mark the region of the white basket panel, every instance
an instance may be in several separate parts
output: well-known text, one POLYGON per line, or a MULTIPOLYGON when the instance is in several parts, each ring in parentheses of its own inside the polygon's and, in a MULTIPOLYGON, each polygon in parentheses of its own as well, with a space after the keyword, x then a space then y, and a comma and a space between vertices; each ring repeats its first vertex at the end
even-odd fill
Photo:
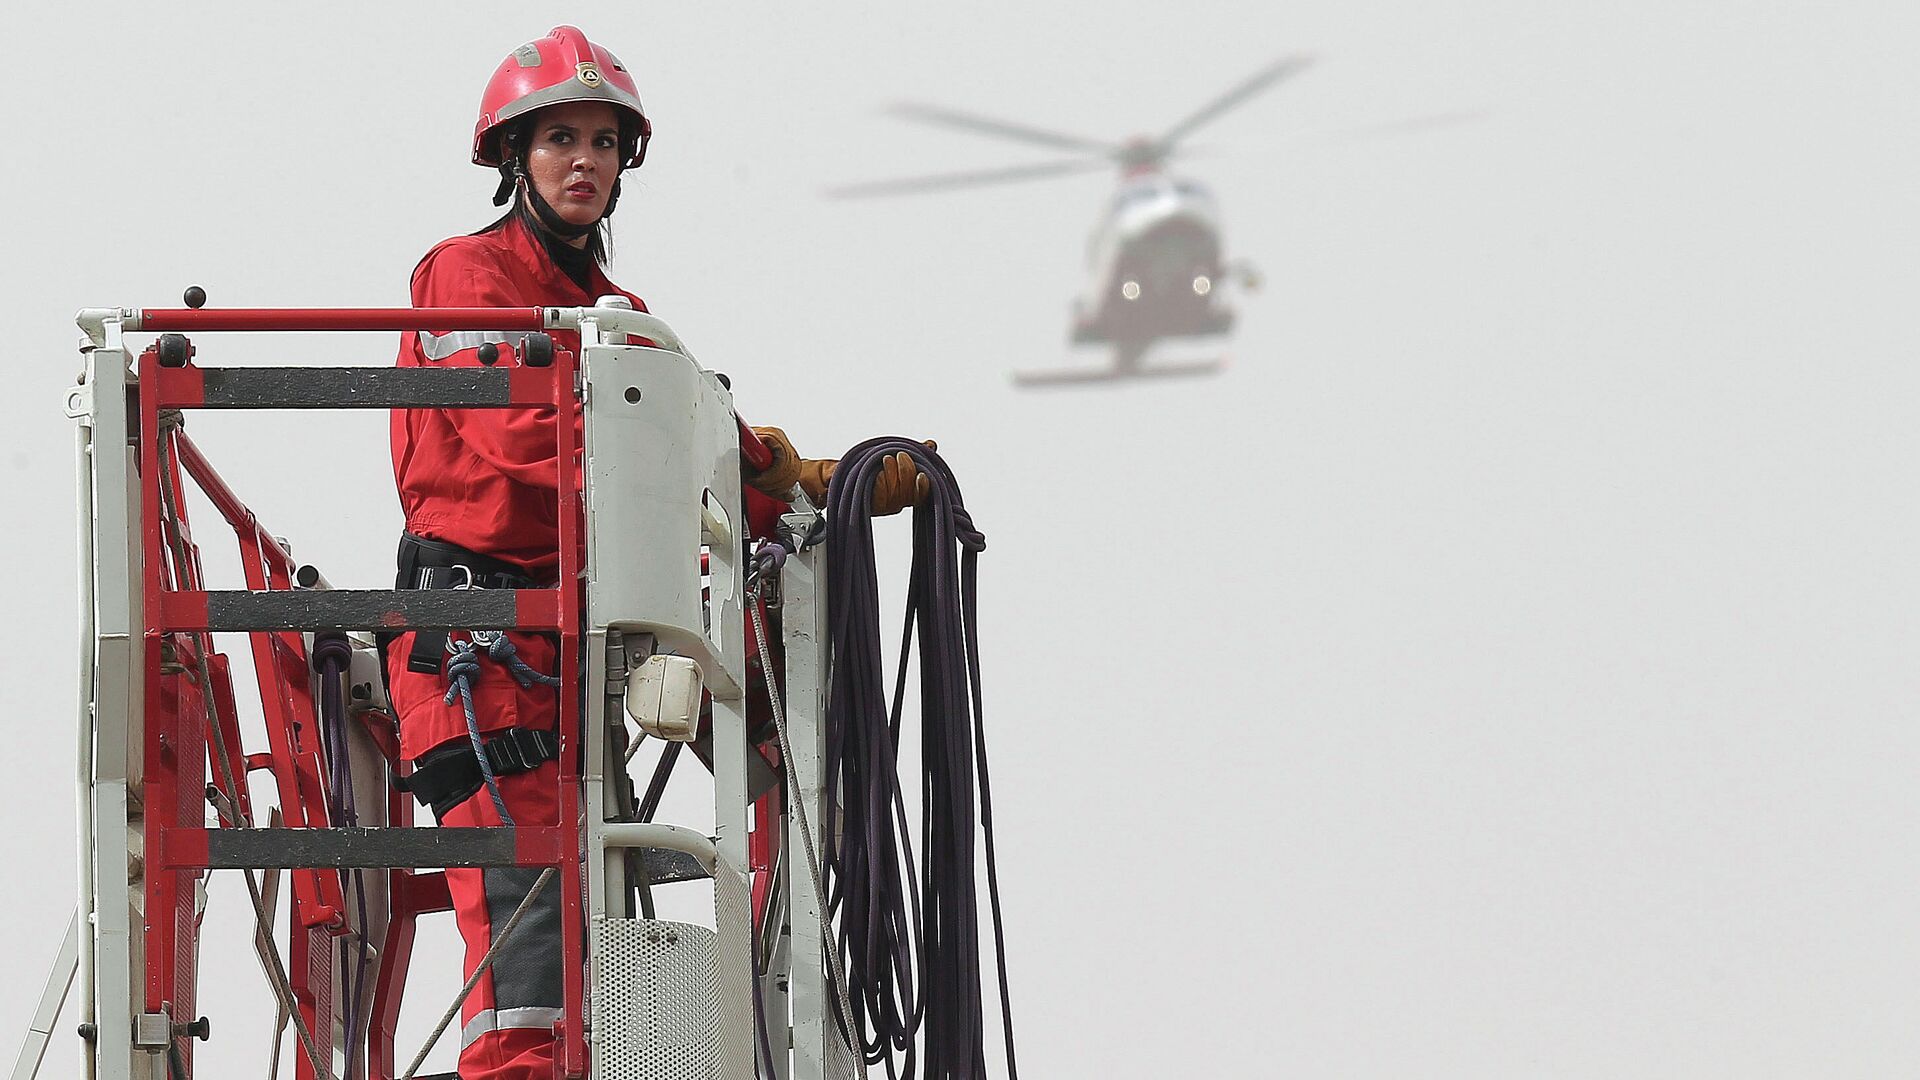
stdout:
POLYGON ((754 1076, 754 1041, 756 1036, 753 1002, 755 987, 753 979, 751 893, 746 877, 723 860, 716 866, 714 892, 716 924, 719 928, 717 944, 720 1030, 717 1035, 725 1080, 751 1080, 754 1076))
POLYGON ((722 1080, 716 1033, 720 1012, 715 959, 718 945, 713 929, 670 921, 607 919, 596 934, 595 948, 600 958, 601 983, 594 1001, 594 1053, 597 1075, 604 1080, 722 1080))

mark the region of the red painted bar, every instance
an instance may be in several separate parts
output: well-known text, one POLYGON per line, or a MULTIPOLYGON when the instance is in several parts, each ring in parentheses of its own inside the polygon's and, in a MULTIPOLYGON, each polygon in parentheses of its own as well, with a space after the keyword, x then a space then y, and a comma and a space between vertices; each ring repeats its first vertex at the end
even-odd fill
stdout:
MULTIPOLYGON (((208 731, 207 740, 210 747, 214 746, 216 735, 226 745, 229 759, 236 769, 244 767, 246 776, 254 772, 254 756, 245 753, 239 730, 237 704, 228 659, 225 654, 211 650, 211 638, 204 636, 199 640, 208 648, 209 669, 214 681, 216 714, 224 719, 219 732, 208 731)), ((237 790, 228 791, 217 770, 214 782, 238 807, 244 820, 254 820, 249 785, 235 776, 237 790)), ((270 755, 258 755, 264 760, 261 767, 268 767, 270 755)))
POLYGON ((556 366, 545 368, 533 368, 522 366, 515 366, 509 370, 509 400, 516 405, 539 406, 550 406, 554 398, 554 381, 560 368, 556 366))
POLYGON ((774 461, 773 453, 752 431, 745 421, 736 415, 736 420, 740 433, 740 442, 743 458, 747 465, 757 472, 771 467, 774 461))
POLYGON ((389 331, 424 330, 432 332, 506 330, 538 331, 544 329, 544 308, 453 308, 240 308, 218 309, 141 309, 138 329, 143 332, 276 331, 389 331))
POLYGON ((150 628, 161 631, 172 630, 205 630, 208 620, 207 593, 199 591, 167 591, 159 594, 159 605, 150 607, 148 618, 150 628))
MULTIPOLYGON (((407 972, 410 966, 415 937, 417 911, 401 900, 396 889, 387 930, 379 947, 379 967, 375 977, 366 1060, 367 1075, 375 1080, 391 1080, 400 1073, 396 1058, 396 1040, 407 972)), ((390 880, 400 880, 403 872, 390 873, 390 880)))
MULTIPOLYGON (((289 574, 297 568, 295 563, 258 524, 252 513, 218 474, 208 460, 183 430, 175 432, 175 450, 179 464, 201 489, 229 524, 240 536, 242 543, 251 535, 259 544, 262 557, 278 564, 280 569, 289 574)), ((169 369, 159 368, 158 372, 163 385, 169 376, 182 376, 191 371, 197 377, 199 373, 191 369, 169 369)), ((204 601, 199 616, 205 617, 204 601)))
MULTIPOLYGON (((565 629, 561 588, 549 589, 525 589, 516 591, 517 629, 549 631, 565 629)), ((570 700, 570 695, 562 695, 563 700, 570 700)), ((574 579, 562 578, 563 582, 574 579)))
POLYGON ((204 404, 204 370, 190 365, 179 368, 162 367, 156 364, 141 373, 143 394, 153 394, 155 407, 162 408, 196 407, 204 404))
POLYGON ((167 830, 159 839, 160 870, 190 870, 205 869, 209 860, 209 828, 177 828, 167 830))
POLYGON ((577 850, 579 835, 577 828, 556 826, 516 826, 513 831, 516 865, 544 867, 557 865, 565 860, 568 852, 577 850))
POLYGON ((405 903, 417 914, 425 914, 452 911, 452 903, 444 871, 411 872, 402 876, 405 903))
MULTIPOLYGON (((320 731, 305 640, 298 634, 251 632, 247 636, 252 655, 280 806, 289 828, 328 828, 332 824, 324 779, 327 769, 320 753, 320 741, 311 734, 320 731)), ((346 902, 341 874, 296 868, 291 875, 294 896, 293 915, 298 925, 336 935, 346 932, 346 902)), ((270 570, 263 565, 262 540, 258 534, 241 539, 243 577, 250 591, 290 592, 292 584, 285 569, 270 570)), ((295 934, 296 951, 319 948, 314 941, 295 934)), ((329 988, 324 992, 315 978, 306 988, 314 996, 330 991, 331 976, 325 977, 329 988)))

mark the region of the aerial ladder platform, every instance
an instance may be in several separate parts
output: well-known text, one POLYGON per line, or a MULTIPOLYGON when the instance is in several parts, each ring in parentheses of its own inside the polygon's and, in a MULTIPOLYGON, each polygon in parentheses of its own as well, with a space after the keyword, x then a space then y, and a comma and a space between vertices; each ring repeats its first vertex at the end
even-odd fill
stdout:
MULTIPOLYGON (((795 489, 774 520, 751 521, 742 470, 769 464, 736 414, 726 378, 700 366, 667 323, 609 296, 591 307, 486 309, 87 309, 80 314, 86 370, 65 404, 77 423, 82 624, 77 728, 78 906, 10 1076, 34 1080, 50 1040, 78 1035, 89 1080, 191 1080, 197 1045, 219 1024, 196 1009, 202 957, 257 955, 284 1029, 258 1074, 312 1080, 424 1080, 421 1063, 459 1010, 455 1001, 425 1047, 399 1046, 398 1023, 420 919, 450 910, 446 867, 521 867, 561 895, 564 1007, 556 1021, 556 1077, 602 1080, 847 1080, 920 1044, 925 1074, 984 1076, 978 969, 971 996, 915 999, 912 978, 952 986, 953 948, 921 944, 919 919, 972 922, 973 773, 952 786, 967 812, 930 817, 964 851, 965 904, 953 908, 957 870, 919 890, 910 843, 877 853, 913 883, 914 933, 887 924, 921 958, 914 973, 863 972, 868 930, 842 909, 850 860, 874 856, 843 835, 864 805, 899 793, 836 767, 829 755, 889 732, 887 717, 840 721, 829 698, 838 648, 827 574, 845 533, 855 597, 870 593, 872 531, 860 532, 871 480, 848 496, 858 464, 847 458, 825 508, 795 489), (553 424, 559 493, 558 588, 413 590, 338 588, 267 529, 186 431, 196 410, 551 409, 582 424, 553 424), (558 825, 452 829, 417 823, 385 685, 378 638, 408 630, 546 632, 559 640, 558 825), (194 337, 236 331, 287 333, 480 330, 507 340, 481 368, 200 366, 194 337), (712 773, 712 831, 654 820, 673 763, 687 744, 712 773), (209 523, 188 521, 188 485, 212 505, 237 542, 244 589, 210 589, 201 560, 209 523), (653 917, 655 892, 689 882, 711 883, 711 919, 687 923, 653 917), (210 874, 242 875, 251 911, 204 921, 210 874), (245 726, 228 642, 243 642, 258 686, 259 720, 245 726), (664 747, 644 792, 630 769, 646 740, 664 747), (578 332, 577 357, 548 335, 578 332), (265 727, 265 746, 245 745, 246 727, 265 727), (289 929, 275 931, 283 892, 289 929)), ((943 461, 921 444, 875 439, 878 452, 912 451, 937 482, 933 503, 916 508, 914 589, 929 590, 960 572, 925 549, 958 525, 969 612, 978 539, 943 461)), ((968 650, 959 707, 961 757, 978 756, 981 823, 992 846, 973 628, 954 626, 968 650)), ((1008 1070, 1014 1066, 996 883, 992 913, 1008 1070)), ((925 649, 941 609, 908 598, 925 649)), ((978 925, 959 939, 977 962, 978 925)))

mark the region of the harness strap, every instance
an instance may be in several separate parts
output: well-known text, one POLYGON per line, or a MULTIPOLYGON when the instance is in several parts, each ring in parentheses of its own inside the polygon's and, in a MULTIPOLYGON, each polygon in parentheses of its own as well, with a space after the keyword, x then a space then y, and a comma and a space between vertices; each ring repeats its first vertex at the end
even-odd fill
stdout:
MULTIPOLYGON (((395 789, 413 794, 418 803, 431 808, 437 820, 479 791, 489 778, 524 773, 560 756, 557 732, 512 728, 481 741, 476 730, 470 743, 448 743, 424 754, 409 777, 389 774, 395 789), (486 755, 484 769, 476 750, 486 755)), ((396 555, 398 589, 523 589, 544 587, 519 565, 453 544, 403 532, 396 555)), ((445 675, 449 634, 443 630, 417 630, 406 664, 411 671, 445 675)), ((501 634, 504 651, 493 658, 509 665, 522 685, 558 685, 558 680, 530 670, 512 651, 510 642, 501 634)), ((383 675, 386 670, 385 654, 395 635, 380 634, 383 675)), ((448 691, 451 700, 467 683, 457 679, 448 691)), ((472 731, 471 697, 461 693, 469 722, 472 731)))
MULTIPOLYGON (((485 782, 478 758, 465 742, 453 742, 434 749, 421 756, 411 776, 392 778, 395 789, 413 794, 417 802, 432 809, 437 821, 443 819, 446 813, 477 793, 485 782)), ((484 747, 489 765, 495 776, 508 776, 530 771, 560 756, 560 741, 557 731, 509 728, 485 740, 484 747)))

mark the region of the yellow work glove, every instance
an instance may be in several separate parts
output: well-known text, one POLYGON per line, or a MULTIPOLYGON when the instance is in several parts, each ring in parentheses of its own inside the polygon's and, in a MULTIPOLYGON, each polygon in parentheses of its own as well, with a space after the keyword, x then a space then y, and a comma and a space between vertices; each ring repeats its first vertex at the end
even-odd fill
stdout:
MULTIPOLYGON (((930 492, 930 479, 918 470, 913 458, 908 452, 900 451, 886 457, 873 489, 872 512, 879 516, 893 515, 924 500, 930 492)), ((800 462, 798 482, 811 501, 820 506, 825 506, 827 489, 838 464, 837 460, 805 459, 800 462)), ((937 450, 937 444, 931 439, 924 443, 930 449, 937 450)))
POLYGON ((880 516, 891 515, 924 501, 930 491, 930 479, 924 474, 919 472, 912 456, 904 450, 884 457, 880 475, 876 479, 873 495, 873 512, 880 516))
POLYGON ((796 482, 816 507, 824 508, 826 504, 826 491, 834 471, 838 464, 837 460, 803 459, 799 464, 796 482))
POLYGON ((751 486, 772 497, 784 499, 801 477, 802 459, 784 432, 776 427, 752 427, 752 431, 771 452, 774 460, 768 468, 745 478, 751 486))

